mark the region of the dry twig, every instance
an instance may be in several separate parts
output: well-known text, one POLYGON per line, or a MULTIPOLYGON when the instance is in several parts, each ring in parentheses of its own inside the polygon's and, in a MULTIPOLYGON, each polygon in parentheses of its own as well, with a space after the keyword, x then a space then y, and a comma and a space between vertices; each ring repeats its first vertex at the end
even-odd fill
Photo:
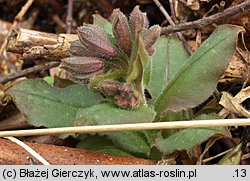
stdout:
POLYGON ((73 7, 73 0, 68 0, 68 6, 67 11, 66 24, 67 28, 66 29, 66 33, 69 34, 72 32, 72 21, 73 7))
POLYGON ((224 126, 237 126, 250 125, 250 119, 217 119, 213 120, 206 120, 184 121, 163 122, 145 123, 124 124, 108 125, 100 125, 88 126, 66 127, 56 128, 34 129, 27 130, 7 131, 0 131, 0 137, 19 136, 29 136, 38 135, 53 134, 76 133, 85 133, 108 132, 120 131, 145 130, 149 130, 172 129, 196 128, 198 128, 224 126))
POLYGON ((11 35, 9 37, 8 47, 7 51, 16 53, 23 54, 23 59, 34 60, 40 59, 50 61, 58 61, 63 58, 70 56, 69 47, 71 42, 72 42, 78 39, 78 36, 75 34, 59 34, 59 35, 48 33, 31 30, 19 28, 14 28, 12 31, 11 35))
POLYGON ((26 76, 28 74, 42 71, 43 70, 47 70, 54 67, 58 66, 61 63, 57 62, 49 62, 47 63, 46 63, 42 65, 37 65, 33 67, 25 69, 19 72, 13 74, 9 74, 5 76, 1 77, 0 78, 0 84, 3 84, 8 82, 9 81, 14 80, 18 78, 26 76))
POLYGON ((11 27, 7 37, 5 39, 0 49, 0 57, 1 57, 3 53, 6 48, 8 40, 8 36, 11 34, 11 30, 18 25, 18 24, 23 18, 23 17, 28 10, 31 5, 32 5, 33 1, 34 0, 27 0, 26 4, 24 5, 18 14, 17 14, 11 27))
MULTIPOLYGON (((171 25, 174 26, 175 26, 175 23, 174 22, 165 9, 161 3, 157 0, 153 0, 163 14, 171 25)), ((184 46, 190 55, 192 54, 192 50, 190 46, 188 44, 181 32, 177 32, 177 34, 179 38, 182 42, 184 46)))
POLYGON ((171 11, 171 15, 175 23, 177 22, 176 14, 175 9, 175 3, 177 3, 173 0, 169 0, 170 7, 171 11))
POLYGON ((173 25, 166 27, 162 28, 162 30, 161 34, 163 35, 175 32, 183 31, 184 30, 198 28, 200 29, 206 26, 224 19, 227 19, 233 16, 243 12, 249 9, 250 7, 250 0, 248 0, 236 6, 231 7, 221 12, 211 16, 205 17, 207 18, 200 19, 196 21, 188 22, 177 25, 173 25))

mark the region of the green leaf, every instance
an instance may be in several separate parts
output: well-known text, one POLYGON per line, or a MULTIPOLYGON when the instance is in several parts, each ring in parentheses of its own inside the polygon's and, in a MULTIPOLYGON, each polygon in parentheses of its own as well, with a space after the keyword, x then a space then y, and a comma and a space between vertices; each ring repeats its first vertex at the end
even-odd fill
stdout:
POLYGON ((149 74, 150 67, 147 67, 150 60, 150 58, 146 50, 145 49, 143 41, 140 35, 138 35, 138 37, 136 41, 136 45, 133 48, 131 59, 129 63, 128 73, 127 76, 127 80, 126 82, 130 83, 134 83, 135 85, 136 90, 141 93, 142 96, 145 97, 144 94, 144 85, 146 84, 148 84, 143 82, 144 80, 147 81, 149 74), (143 77, 145 73, 147 77, 143 77))
POLYGON ((172 79, 186 62, 190 56, 189 55, 189 54, 183 45, 183 44, 177 37, 173 36, 169 36, 167 37, 168 41, 167 48, 166 50, 167 54, 167 83, 172 79))
MULTIPOLYGON (((136 123, 143 122, 152 122, 154 119, 156 113, 152 107, 147 107, 141 106, 135 109, 131 110, 121 109, 109 103, 104 103, 102 104, 95 105, 85 109, 79 109, 76 119, 75 123, 78 125, 98 125, 121 124, 136 123)), ((129 152, 134 153, 142 154, 145 156, 149 154, 150 148, 145 137, 143 133, 138 131, 120 131, 118 132, 111 132, 99 133, 99 135, 105 135, 109 137, 113 141, 115 145, 129 152)))
POLYGON ((223 157, 218 163, 218 165, 239 165, 240 163, 242 153, 241 148, 242 150, 242 144, 239 144, 223 157))
POLYGON ((98 94, 91 92, 86 86, 82 85, 72 85, 65 88, 59 88, 53 87, 43 80, 23 80, 25 81, 18 82, 7 91, 14 99, 14 101, 20 111, 23 112, 30 122, 32 124, 36 126, 57 127, 72 126, 72 120, 74 119, 79 108, 85 108, 93 105, 102 100, 102 97, 98 94))
POLYGON ((108 35, 114 37, 112 30, 112 25, 108 20, 104 18, 100 15, 98 14, 94 14, 93 17, 93 24, 104 30, 108 35))
POLYGON ((53 85, 54 83, 54 78, 50 76, 47 76, 42 79, 45 80, 49 85, 53 85))
POLYGON ((145 156, 143 157, 147 157, 149 155, 151 147, 150 147, 145 138, 143 133, 139 131, 122 131, 118 132, 111 132, 99 133, 99 134, 108 136, 113 142, 115 145, 129 152, 139 154, 145 156))
POLYGON ((141 106, 133 110, 121 109, 114 105, 109 103, 101 103, 103 104, 98 104, 90 107, 81 109, 77 112, 76 121, 75 121, 77 125, 99 125, 120 124, 124 124, 144 122, 152 122, 154 119, 156 113, 155 112, 153 108, 149 106, 141 106))
POLYGON ((149 61, 144 70, 143 79, 143 83, 144 87, 148 86, 149 83, 151 78, 152 66, 152 61, 151 57, 149 57, 149 61))
POLYGON ((195 120, 205 120, 218 119, 222 119, 222 117, 215 113, 211 113, 209 114, 201 114, 195 117, 195 120))
MULTIPOLYGON (((160 122, 178 121, 188 120, 192 119, 191 118, 189 111, 185 110, 181 110, 183 111, 177 112, 168 111, 163 113, 160 118, 160 122)), ((161 133, 164 138, 168 137, 178 132, 183 129, 164 129, 166 130, 161 130, 161 133)))
POLYGON ((76 147, 81 149, 97 151, 97 152, 110 153, 120 155, 132 156, 127 152, 116 147, 111 140, 105 137, 101 136, 94 135, 96 136, 90 136, 89 134, 89 136, 79 142, 76 147))
POLYGON ((156 141, 156 145, 159 150, 167 154, 171 154, 172 153, 176 150, 180 150, 189 149, 204 142, 205 141, 209 138, 215 135, 221 135, 228 136, 229 138, 230 135, 227 130, 223 127, 211 127, 209 128, 193 128, 185 129, 174 134, 165 139, 160 139, 156 141))
MULTIPOLYGON (((167 137, 166 139, 160 138, 156 141, 156 145, 159 149, 165 153, 171 153, 176 150, 180 150, 187 149, 191 148, 205 141, 212 136, 217 135, 222 135, 226 136, 231 137, 231 135, 229 131, 224 127, 212 127, 208 128, 192 128, 188 129, 172 130, 163 130, 164 132, 164 136, 167 137)), ((218 119, 222 118, 216 114, 210 114, 206 115, 204 114, 199 116, 195 119, 203 120, 218 119)))
POLYGON ((141 131, 144 135, 147 140, 147 143, 152 146, 154 146, 155 142, 155 141, 157 138, 160 131, 161 130, 145 130, 141 131))
POLYGON ((109 79, 112 80, 116 80, 121 79, 121 78, 126 76, 126 74, 124 70, 120 69, 116 70, 115 70, 111 72, 108 72, 104 74, 95 76, 90 79, 89 87, 93 90, 96 91, 100 90, 99 89, 99 87, 98 87, 101 81, 109 79))
POLYGON ((235 51, 237 38, 238 38, 238 33, 243 31, 243 28, 238 26, 223 25, 218 27, 213 33, 191 57, 187 61, 187 62, 168 84, 156 101, 155 106, 156 111, 159 115, 160 113, 170 110, 174 111, 178 111, 199 105, 201 103, 212 94, 215 88, 216 88, 217 82, 227 67, 235 51))
POLYGON ((167 84, 180 69, 184 64, 188 58, 189 56, 181 41, 177 38, 173 36, 161 36, 156 42, 154 45, 155 51, 154 55, 152 57, 152 61, 151 76, 149 84, 147 87, 147 89, 152 97, 154 102, 159 95, 160 95, 162 91, 166 86, 167 84))
MULTIPOLYGON (((184 111, 176 112, 170 112, 172 111, 164 112, 164 116, 162 121, 177 121, 190 120, 189 114, 188 112, 183 110, 184 111)), ((195 118, 195 120, 204 120, 217 119, 221 119, 221 117, 219 115, 212 113, 210 114, 202 114, 195 118)), ((175 134, 185 129, 166 129, 161 131, 164 138, 166 138, 175 134)))
POLYGON ((68 86, 76 84, 76 83, 73 82, 67 79, 64 79, 56 75, 54 77, 54 81, 53 86, 56 87, 60 88, 64 88, 68 86))
POLYGON ((106 137, 95 135, 93 136, 89 135, 87 136, 78 143, 76 147, 79 148, 89 150, 93 150, 95 151, 103 148, 114 147, 114 146, 113 142, 109 139, 106 138, 106 137))
POLYGON ((116 146, 130 153, 136 154, 140 154, 138 156, 148 157, 150 152, 151 147, 148 143, 143 132, 139 131, 121 131, 119 132, 109 132, 99 133, 99 135, 104 135, 111 139, 116 146))
POLYGON ((117 43, 112 30, 112 25, 108 20, 104 18, 100 15, 98 14, 94 14, 93 17, 93 24, 97 26, 106 32, 107 35, 109 40, 110 40, 115 47, 119 47, 117 45, 117 43))
POLYGON ((191 118, 191 117, 188 111, 187 110, 183 110, 178 112, 167 111, 162 114, 160 118, 161 123, 162 122, 173 121, 177 121, 190 120, 191 118))

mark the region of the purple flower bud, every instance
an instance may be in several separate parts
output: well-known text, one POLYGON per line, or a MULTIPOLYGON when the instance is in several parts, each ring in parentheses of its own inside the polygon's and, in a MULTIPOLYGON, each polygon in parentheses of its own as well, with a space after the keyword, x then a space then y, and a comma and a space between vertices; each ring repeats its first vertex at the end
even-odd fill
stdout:
POLYGON ((118 45, 122 51, 129 55, 131 51, 132 46, 130 34, 129 26, 127 17, 118 9, 115 9, 112 14, 111 16, 111 20, 113 33, 115 37, 118 44, 118 45))
POLYGON ((120 95, 118 95, 114 97, 115 101, 115 104, 120 107, 126 109, 135 109, 139 104, 139 96, 134 95, 129 98, 124 97, 120 95))
POLYGON ((145 32, 143 35, 143 40, 145 48, 149 54, 150 55, 152 55, 154 52, 154 50, 152 46, 153 46, 157 39, 160 35, 161 31, 161 27, 157 25, 155 25, 151 27, 147 30, 145 32))
POLYGON ((104 73, 104 71, 102 68, 101 70, 94 72, 87 73, 83 74, 77 74, 68 72, 67 77, 70 80, 76 83, 85 84, 89 83, 89 79, 95 76, 100 75, 104 73))
POLYGON ((111 80, 106 80, 102 81, 99 85, 99 88, 101 92, 105 94, 107 96, 114 96, 118 94, 119 94, 118 88, 119 84, 118 82, 111 80))
POLYGON ((96 52, 96 57, 98 54, 98 57, 111 58, 118 56, 118 54, 115 48, 111 42, 109 41, 107 36, 105 32, 100 28, 94 25, 88 24, 84 24, 84 25, 78 28, 78 33, 80 41, 83 45, 84 47, 88 48, 90 52, 96 52))
POLYGON ((148 21, 146 13, 142 13, 139 8, 139 6, 136 6, 133 10, 131 14, 130 13, 130 18, 129 22, 131 34, 132 38, 135 39, 138 33, 138 32, 142 32, 142 33, 146 30, 148 29, 149 25, 149 21, 148 21))
POLYGON ((90 57, 100 57, 100 53, 96 51, 94 51, 90 49, 84 45, 78 40, 74 41, 72 44, 71 42, 70 49, 70 53, 75 56, 90 57))
POLYGON ((128 83, 122 83, 112 80, 105 80, 101 82, 99 86, 99 90, 105 95, 114 99, 114 103, 118 106, 122 108, 134 109, 135 108, 139 105, 139 93, 135 90, 134 89, 133 85, 128 83))
POLYGON ((73 81, 76 82, 80 82, 80 80, 88 79, 89 78, 95 75, 98 75, 104 72, 105 66, 104 60, 94 57, 79 57, 73 56, 75 57, 71 57, 63 59, 62 62, 60 66, 68 72, 69 76, 68 78, 73 81))

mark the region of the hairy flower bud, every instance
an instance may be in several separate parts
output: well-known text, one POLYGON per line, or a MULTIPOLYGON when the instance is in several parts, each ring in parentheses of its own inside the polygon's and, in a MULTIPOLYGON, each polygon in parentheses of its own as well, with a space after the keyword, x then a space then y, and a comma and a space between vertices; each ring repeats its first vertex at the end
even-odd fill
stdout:
POLYGON ((111 42, 109 41, 107 36, 105 32, 100 28, 94 25, 88 24, 84 24, 84 25, 78 28, 78 33, 80 41, 83 45, 83 46, 88 48, 90 52, 97 52, 95 53, 99 56, 98 57, 110 58, 118 56, 118 54, 115 48, 111 42))
POLYGON ((89 78, 95 75, 98 75, 104 72, 105 66, 104 60, 94 57, 78 57, 74 56, 76 57, 71 57, 63 59, 61 64, 60 66, 67 71, 69 76, 67 77, 71 80, 75 82, 81 83, 84 81, 81 81, 89 78))
POLYGON ((63 59, 61 65, 62 68, 74 71, 74 72, 78 72, 85 73, 94 72, 104 68, 105 64, 104 65, 104 60, 100 59, 101 58, 91 57, 79 57, 73 56, 75 57, 71 57, 63 59))
POLYGON ((147 51, 149 55, 150 56, 151 56, 155 53, 155 49, 152 47, 151 47, 147 49, 147 51))
POLYGON ((118 95, 114 97, 115 101, 115 104, 120 107, 123 108, 128 109, 132 109, 136 108, 139 104, 139 96, 133 95, 132 97, 128 98, 118 95))
POLYGON ((113 97, 114 101, 114 103, 118 106, 122 108, 127 108, 132 109, 136 108, 139 104, 139 93, 135 90, 134 89, 133 85, 128 83, 121 83, 116 81, 110 80, 105 80, 101 82, 99 86, 100 91, 105 95, 111 97, 109 96, 113 97))
POLYGON ((145 32, 143 35, 143 40, 145 48, 149 54, 150 55, 152 55, 154 51, 153 47, 152 47, 156 41, 157 39, 160 35, 161 31, 161 27, 157 25, 155 25, 151 27, 147 30, 145 32))
POLYGON ((138 32, 142 32, 142 33, 146 30, 148 29, 149 25, 149 21, 148 21, 146 13, 142 13, 139 8, 139 6, 136 6, 133 10, 131 14, 130 13, 130 18, 129 22, 131 34, 132 38, 135 39, 138 33, 138 32))
POLYGON ((96 51, 90 49, 84 45, 78 40, 77 40, 72 43, 71 44, 69 50, 70 48, 70 53, 75 56, 90 57, 100 57, 100 53, 96 51))
POLYGON ((99 85, 99 88, 101 92, 105 94, 107 96, 114 96, 119 94, 118 88, 119 84, 120 83, 112 80, 106 80, 102 81, 99 85))
POLYGON ((104 73, 104 71, 105 70, 101 69, 99 71, 81 74, 77 74, 68 72, 67 77, 70 80, 76 83, 85 84, 89 83, 89 79, 95 76, 100 75, 104 73))
POLYGON ((111 16, 111 20, 113 33, 115 37, 118 44, 118 45, 122 51, 129 55, 131 51, 132 46, 129 27, 128 20, 126 16, 118 9, 115 9, 112 14, 111 16))

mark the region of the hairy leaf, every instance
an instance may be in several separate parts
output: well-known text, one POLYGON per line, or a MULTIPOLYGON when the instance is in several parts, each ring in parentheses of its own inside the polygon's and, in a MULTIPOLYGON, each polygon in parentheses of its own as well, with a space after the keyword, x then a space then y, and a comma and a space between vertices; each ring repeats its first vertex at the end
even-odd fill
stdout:
POLYGON ((127 152, 116 147, 111 140, 105 137, 101 136, 100 136, 94 135, 96 136, 89 136, 79 142, 76 147, 81 149, 97 151, 97 152, 110 153, 120 155, 132 156, 127 152))
POLYGON ((161 36, 156 42, 154 46, 155 50, 155 54, 152 57, 152 61, 151 76, 149 84, 147 87, 147 89, 154 100, 160 95, 162 91, 166 86, 167 84, 180 69, 184 64, 188 58, 189 56, 181 41, 175 37, 173 36, 161 36))
POLYGON ((125 80, 129 83, 134 83, 136 91, 137 90, 141 94, 143 98, 145 98, 144 91, 144 86, 150 80, 147 80, 150 73, 150 67, 147 67, 149 63, 150 59, 150 58, 146 50, 145 49, 143 41, 140 35, 141 34, 139 34, 136 41, 136 46, 133 47, 131 59, 129 63, 129 66, 127 76, 127 80, 125 80), (147 82, 143 82, 146 81, 148 81, 147 82))
POLYGON ((159 139, 156 143, 156 145, 160 151, 169 154, 175 151, 176 150, 181 150, 188 149, 200 144, 205 141, 209 138, 216 134, 221 135, 230 136, 230 135, 227 130, 223 127, 212 127, 210 128, 193 128, 185 129, 174 134, 165 139, 159 139))
POLYGON ((106 135, 113 141, 115 145, 127 151, 132 153, 141 154, 144 156, 148 156, 151 148, 147 142, 147 141, 143 133, 139 131, 122 131, 118 132, 112 132, 100 133, 102 136, 102 134, 106 135))
MULTIPOLYGON (((155 113, 152 107, 142 107, 142 106, 132 110, 127 110, 118 108, 110 103, 99 104, 85 109, 79 109, 76 119, 75 123, 78 125, 99 125, 116 124, 120 124, 146 122, 153 122, 155 115, 155 113)), ((145 156, 149 154, 150 147, 143 133, 138 131, 121 131, 117 132, 112 132, 98 133, 101 135, 105 135, 109 137, 117 146, 129 152, 141 154, 145 156)))
MULTIPOLYGON (((165 139, 161 139, 159 138, 156 143, 156 145, 161 152, 168 153, 168 154, 174 152, 175 150, 179 150, 188 149, 200 144, 205 141, 211 137, 215 135, 226 136, 231 137, 231 135, 229 131, 224 127, 210 127, 206 128, 195 128, 176 130, 177 131, 171 130, 164 130, 167 132, 164 134, 169 136, 165 139)), ((216 119, 221 119, 219 118, 221 117, 216 114, 210 114, 206 115, 204 114, 199 116, 195 119, 203 120, 216 119)))
POLYGON ((47 82, 49 85, 53 85, 54 83, 54 78, 50 76, 47 76, 42 79, 47 82))
POLYGON ((151 107, 147 107, 141 106, 133 110, 121 109, 109 103, 101 103, 103 104, 98 104, 90 107, 88 108, 79 109, 77 113, 76 120, 76 124, 79 125, 103 125, 116 124, 120 124, 146 122, 152 122, 155 116, 155 112, 153 108, 151 107))
POLYGON ((43 80, 25 80, 17 83, 6 92, 13 96, 15 103, 22 113, 23 112, 30 122, 32 124, 36 126, 57 127, 72 126, 72 120, 74 119, 79 108, 85 108, 93 105, 102 100, 102 97, 98 94, 91 92, 86 86, 82 85, 71 85, 65 88, 59 88, 53 87, 43 80))
POLYGON ((194 107, 201 103, 209 96, 210 96, 216 87, 218 79, 220 78, 224 71, 227 67, 235 51, 238 33, 243 31, 243 27, 224 25, 217 28, 214 32, 202 45, 187 61, 187 62, 168 84, 161 94, 158 98, 155 104, 155 109, 159 114, 168 110, 178 111, 192 107, 194 107))

